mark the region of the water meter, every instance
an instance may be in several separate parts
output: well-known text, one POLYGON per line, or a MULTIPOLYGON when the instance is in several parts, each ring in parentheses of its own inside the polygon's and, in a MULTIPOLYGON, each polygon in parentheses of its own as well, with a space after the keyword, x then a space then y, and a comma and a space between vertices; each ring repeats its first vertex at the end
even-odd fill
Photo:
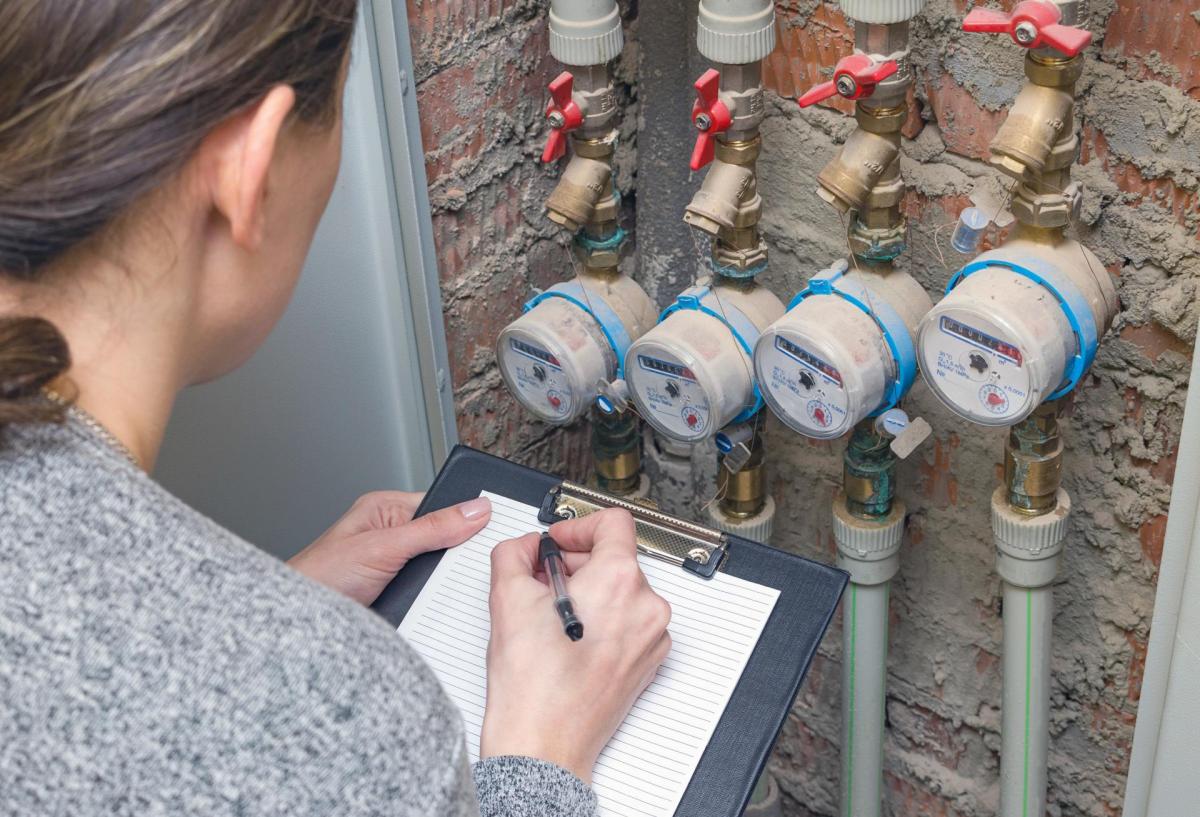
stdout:
POLYGON ((895 406, 916 377, 915 326, 932 305, 926 292, 914 279, 903 273, 849 272, 846 262, 842 261, 812 277, 807 288, 793 299, 786 314, 763 332, 755 348, 754 364, 759 387, 768 406, 790 428, 810 438, 829 439, 844 435, 863 418, 881 413, 895 406))
POLYGON ((969 420, 985 426, 1008 426, 1023 420, 1042 402, 1071 392, 1093 361, 1100 337, 1111 324, 1119 304, 1109 275, 1094 254, 1075 241, 1062 240, 1056 247, 1020 238, 978 257, 952 278, 942 301, 925 317, 918 334, 918 354, 923 375, 937 396, 954 411, 969 420))
POLYGON ((588 276, 554 286, 534 297, 525 306, 525 314, 499 333, 496 354, 503 380, 519 402, 542 420, 555 424, 567 424, 583 414, 594 403, 603 385, 622 377, 624 355, 633 341, 654 325, 656 309, 646 294, 629 276, 588 276))
POLYGON ((659 325, 631 345, 625 361, 625 374, 630 396, 643 418, 659 432, 677 441, 692 442, 709 439, 729 423, 743 421, 754 415, 763 405, 753 378, 752 351, 761 330, 784 313, 784 305, 770 291, 750 281, 712 286, 707 279, 701 279, 696 286, 682 293, 662 315, 659 325))

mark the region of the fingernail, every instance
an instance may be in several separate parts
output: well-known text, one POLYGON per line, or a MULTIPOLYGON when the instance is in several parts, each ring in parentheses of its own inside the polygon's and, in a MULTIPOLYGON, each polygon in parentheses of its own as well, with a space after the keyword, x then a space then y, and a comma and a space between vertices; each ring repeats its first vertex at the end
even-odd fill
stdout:
POLYGON ((491 503, 489 499, 485 497, 480 497, 459 505, 460 513, 468 520, 475 520, 487 514, 491 509, 491 503))

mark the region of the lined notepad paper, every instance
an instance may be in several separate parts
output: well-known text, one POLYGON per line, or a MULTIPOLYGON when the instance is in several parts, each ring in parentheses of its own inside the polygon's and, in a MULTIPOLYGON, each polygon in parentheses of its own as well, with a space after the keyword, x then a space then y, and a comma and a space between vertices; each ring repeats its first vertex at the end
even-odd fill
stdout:
MULTIPOLYGON (((602 753, 594 769, 593 782, 603 817, 669 817, 674 814, 778 597, 779 591, 718 572, 712 580, 700 579, 667 562, 639 554, 640 564, 651 586, 672 605, 672 650, 655 678, 602 753)), ((537 518, 537 508, 485 491, 493 503, 493 513, 488 526, 471 540, 446 552, 398 629, 432 667, 446 691, 462 711, 472 760, 478 759, 480 734, 486 697, 485 653, 490 632, 488 605, 491 548, 502 541, 546 528, 537 518)))

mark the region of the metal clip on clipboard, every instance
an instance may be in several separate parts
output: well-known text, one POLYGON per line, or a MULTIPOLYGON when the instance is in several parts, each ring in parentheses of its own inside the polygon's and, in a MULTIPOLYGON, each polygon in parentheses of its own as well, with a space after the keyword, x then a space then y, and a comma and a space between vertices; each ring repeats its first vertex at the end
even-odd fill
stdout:
POLYGON ((609 508, 621 508, 630 512, 634 518, 638 550, 646 555, 669 562, 706 579, 710 578, 721 568, 729 554, 729 542, 725 533, 672 517, 654 509, 569 482, 565 481, 546 493, 539 510, 539 520, 545 524, 552 524, 561 520, 580 517, 609 508))

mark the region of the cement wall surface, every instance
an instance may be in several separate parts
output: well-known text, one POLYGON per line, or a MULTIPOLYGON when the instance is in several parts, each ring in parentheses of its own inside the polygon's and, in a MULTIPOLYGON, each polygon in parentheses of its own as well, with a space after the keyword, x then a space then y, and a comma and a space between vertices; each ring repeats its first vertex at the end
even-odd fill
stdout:
MULTIPOLYGON (((1098 254, 1119 287, 1123 308, 1065 422, 1065 482, 1076 508, 1056 597, 1049 815, 1110 817, 1120 812, 1198 312, 1200 257, 1200 9, 1186 1, 1085 0, 1087 26, 1096 33, 1078 94, 1083 146, 1075 174, 1087 191, 1076 236, 1098 254)), ((545 3, 524 0, 408 0, 422 124, 462 440, 579 479, 588 471, 586 427, 554 429, 534 421, 506 394, 494 363, 493 341, 534 287, 547 287, 571 272, 566 238, 540 214, 555 173, 539 165, 545 85, 559 69, 546 51, 545 3)), ((987 502, 1001 471, 1004 431, 977 429, 947 412, 919 382, 906 406, 931 421, 935 436, 899 468, 900 494, 911 512, 900 574, 893 589, 885 761, 889 813, 986 816, 997 810, 1001 614, 987 502)), ((958 262, 948 243, 953 221, 976 189, 1000 190, 986 147, 1022 83, 1021 51, 1007 38, 963 34, 958 26, 969 3, 932 0, 913 26, 913 60, 918 79, 904 145, 910 239, 900 263, 938 297, 958 262)), ((706 66, 692 45, 695 0, 625 2, 627 48, 617 67, 624 112, 617 176, 632 240, 628 268, 662 305, 702 269, 703 254, 680 217, 701 176, 689 173, 691 83, 706 66)), ((816 271, 846 251, 839 216, 813 194, 815 177, 854 126, 845 104, 800 111, 792 100, 851 50, 851 34, 834 2, 792 0, 777 3, 779 44, 765 71, 769 103, 759 175, 772 265, 764 281, 786 300, 816 271)), ((791 815, 837 814, 840 637, 831 631, 771 761, 791 815)), ((771 419, 768 432, 771 490, 780 508, 773 543, 812 558, 833 561, 829 503, 840 481, 842 442, 807 442, 771 419)), ((712 497, 715 453, 708 446, 683 459, 662 453, 651 439, 646 463, 668 508, 693 515, 712 497)))

